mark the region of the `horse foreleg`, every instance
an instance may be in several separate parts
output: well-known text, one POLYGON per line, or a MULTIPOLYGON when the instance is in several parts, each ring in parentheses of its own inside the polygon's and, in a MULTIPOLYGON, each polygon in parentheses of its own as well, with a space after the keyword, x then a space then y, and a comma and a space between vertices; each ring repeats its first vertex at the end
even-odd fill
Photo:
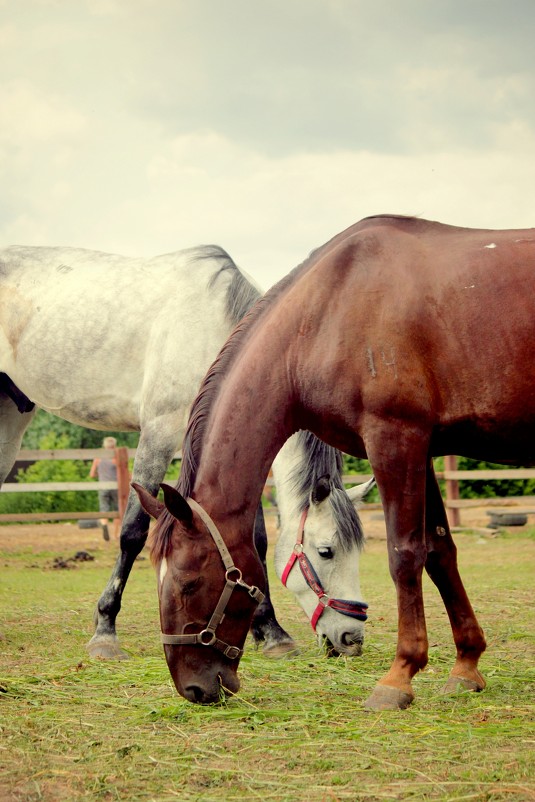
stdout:
POLYGON ((279 657, 291 653, 297 653, 296 644, 292 638, 278 623, 270 595, 266 558, 268 543, 263 511, 261 503, 258 508, 255 520, 254 537, 255 546, 265 572, 265 597, 262 603, 256 608, 251 625, 251 633, 256 645, 264 644, 263 651, 266 656, 273 657, 279 657))
POLYGON ((426 554, 424 531, 425 482, 426 444, 419 432, 412 437, 405 427, 402 437, 393 438, 391 431, 376 431, 377 452, 366 443, 369 457, 381 495, 385 512, 389 566, 391 575, 396 587, 398 608, 398 635, 396 655, 389 671, 379 682, 365 704, 366 708, 376 710, 405 709, 414 699, 411 681, 415 674, 426 666, 428 655, 428 644, 422 592, 422 577, 426 554))
POLYGON ((457 652, 456 661, 443 691, 447 693, 455 691, 459 687, 469 690, 480 691, 485 687, 485 681, 478 669, 478 661, 486 646, 484 635, 469 600, 458 570, 456 547, 451 535, 446 513, 432 465, 428 469, 426 487, 426 529, 427 557, 425 569, 439 591, 445 606, 450 622, 457 652))
MULTIPOLYGON (((116 632, 116 619, 121 607, 122 595, 134 562, 144 546, 147 539, 150 517, 141 507, 136 493, 131 489, 121 528, 120 543, 120 552, 110 578, 98 601, 95 616, 95 633, 87 645, 90 656, 108 659, 124 659, 128 656, 120 647, 116 632)), ((156 426, 146 425, 142 432, 137 450, 132 479, 142 485, 155 496, 177 446, 178 434, 172 418, 166 428, 163 418, 159 418, 156 426)))
POLYGON ((120 647, 116 632, 116 619, 121 607, 122 594, 126 585, 131 570, 136 558, 142 550, 147 538, 150 517, 141 509, 136 495, 131 493, 129 498, 122 525, 120 540, 120 551, 111 576, 99 599, 95 613, 95 633, 87 645, 90 656, 105 659, 125 659, 129 656, 120 647))

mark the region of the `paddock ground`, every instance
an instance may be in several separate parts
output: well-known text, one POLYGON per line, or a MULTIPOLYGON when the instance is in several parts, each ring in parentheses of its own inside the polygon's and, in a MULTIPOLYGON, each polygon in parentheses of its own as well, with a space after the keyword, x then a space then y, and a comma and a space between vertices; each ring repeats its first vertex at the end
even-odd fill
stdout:
MULTIPOLYGON (((274 661, 248 643, 239 670, 243 688, 224 705, 202 707, 186 703, 174 691, 158 637, 158 611, 154 572, 145 553, 129 579, 119 623, 120 640, 131 659, 112 663, 88 659, 85 646, 91 634, 94 603, 109 577, 119 544, 103 541, 100 529, 81 529, 71 524, 0 526, 0 802, 238 802, 261 799, 265 802, 309 802, 312 793, 318 802, 535 802, 535 673, 535 622, 532 612, 535 539, 517 528, 498 534, 484 527, 488 520, 484 507, 461 514, 464 524, 473 530, 456 536, 462 575, 489 643, 480 665, 489 685, 482 694, 459 693, 446 698, 440 692, 453 662, 451 631, 440 598, 425 575, 424 586, 430 642, 430 665, 415 678, 416 703, 407 711, 370 713, 361 704, 392 660, 397 626, 396 597, 386 558, 384 523, 376 509, 361 512, 368 543, 361 560, 361 581, 370 609, 363 657, 327 659, 316 644, 305 615, 275 577, 270 548, 268 558, 273 599, 279 619, 297 641, 299 653, 286 660, 274 661), (81 549, 93 555, 94 560, 58 566, 58 557, 66 561, 81 549)), ((276 538, 276 515, 267 514, 270 541, 276 538)))
MULTIPOLYGON (((103 545, 102 531, 100 528, 82 529, 75 523, 53 522, 40 524, 17 524, 0 526, 0 551, 18 551, 22 548, 41 551, 52 551, 57 552, 58 548, 67 552, 84 549, 89 551, 103 545)), ((488 507, 482 504, 482 506, 463 510, 461 515, 462 529, 474 529, 484 537, 493 537, 495 532, 487 527, 489 520, 487 513, 488 507)), ((381 510, 363 510, 360 514, 367 540, 386 540, 386 535, 384 520, 381 510)), ((266 522, 269 542, 274 543, 277 536, 276 514, 271 507, 266 510, 266 522)), ((520 534, 535 524, 535 516, 529 515, 527 527, 511 527, 508 531, 520 534)), ((109 545, 110 549, 115 548, 112 536, 109 545)), ((113 527, 109 524, 110 536, 113 527)))

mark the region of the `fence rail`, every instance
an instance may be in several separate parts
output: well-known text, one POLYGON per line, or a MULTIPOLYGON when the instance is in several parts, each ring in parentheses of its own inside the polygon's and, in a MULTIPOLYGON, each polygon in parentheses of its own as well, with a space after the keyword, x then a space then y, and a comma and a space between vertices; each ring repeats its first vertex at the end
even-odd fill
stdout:
MULTIPOLYGON (((437 478, 444 480, 446 491, 445 504, 451 526, 460 526, 460 511, 464 508, 485 506, 506 508, 521 507, 523 512, 535 513, 535 496, 488 497, 477 499, 459 499, 459 482, 470 480, 482 480, 486 481, 535 479, 535 469, 457 470, 457 458, 449 455, 445 460, 445 469, 437 473, 437 478)), ((2 493, 15 493, 65 491, 96 491, 104 489, 118 489, 118 511, 106 512, 106 517, 122 519, 128 498, 130 478, 127 460, 135 458, 136 450, 118 446, 115 450, 117 469, 117 482, 88 481, 84 482, 47 482, 25 483, 7 482, 1 488, 2 493)), ((43 460, 81 460, 88 461, 110 455, 105 449, 60 449, 56 450, 24 450, 19 453, 17 462, 33 462, 43 460)), ((100 512, 74 511, 70 512, 18 513, 0 514, 0 522, 48 521, 57 520, 96 519, 103 516, 100 512)), ((362 483, 372 478, 372 474, 352 474, 343 476, 344 484, 351 485, 362 483)), ((365 504, 368 509, 381 509, 381 503, 365 504)), ((177 452, 172 459, 180 459, 181 453, 177 452)), ((273 484, 273 479, 268 479, 268 484, 273 484)))

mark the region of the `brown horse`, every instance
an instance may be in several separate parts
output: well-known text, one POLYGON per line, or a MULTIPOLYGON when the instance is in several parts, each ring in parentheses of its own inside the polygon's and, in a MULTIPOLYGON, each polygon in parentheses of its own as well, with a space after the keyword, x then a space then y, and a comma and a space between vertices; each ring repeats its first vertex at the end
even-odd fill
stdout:
MULTIPOLYGON (((206 702, 217 699, 221 685, 232 693, 238 686, 236 670, 262 574, 251 540, 254 517, 265 477, 278 450, 294 430, 306 428, 338 449, 370 460, 385 510, 390 570, 398 597, 398 639, 395 659, 365 704, 372 709, 405 708, 414 698, 410 680, 428 661, 428 644, 422 594, 422 574, 424 567, 442 596, 451 624, 457 655, 446 688, 483 689, 485 682, 477 667, 486 642, 459 576, 455 549, 431 461, 434 455, 457 454, 506 463, 533 464, 535 450, 535 229, 499 231, 465 229, 412 218, 384 216, 364 219, 322 246, 259 301, 228 341, 204 381, 192 411, 184 448, 185 464, 177 490, 165 489, 165 506, 140 491, 146 508, 159 518, 152 552, 160 574, 160 609, 167 661, 178 691, 191 700, 206 702), (223 564, 209 530, 220 533, 243 573, 242 584, 225 585, 223 564), (226 606, 219 598, 223 586, 226 606)), ((229 578, 241 577, 233 567, 229 578)))

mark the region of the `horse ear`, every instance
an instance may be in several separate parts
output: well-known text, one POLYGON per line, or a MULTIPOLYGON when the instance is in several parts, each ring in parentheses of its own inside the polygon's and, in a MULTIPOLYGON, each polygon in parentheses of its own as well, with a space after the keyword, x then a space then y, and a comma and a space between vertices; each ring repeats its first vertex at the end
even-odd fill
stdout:
POLYGON ((354 505, 355 505, 362 501, 371 489, 375 486, 376 482, 373 476, 369 481, 362 484, 356 485, 346 490, 347 494, 354 505))
POLYGON ((331 491, 330 476, 327 474, 318 479, 313 489, 312 489, 310 498, 312 503, 317 505, 323 502, 329 495, 331 491))
POLYGON ((142 507, 151 516, 157 520, 165 508, 164 504, 152 495, 143 487, 136 482, 132 482, 131 485, 137 494, 142 507))
POLYGON ((184 497, 172 486, 165 484, 160 485, 163 492, 165 506, 170 513, 179 521, 187 527, 191 526, 193 522, 193 514, 191 508, 184 497))

